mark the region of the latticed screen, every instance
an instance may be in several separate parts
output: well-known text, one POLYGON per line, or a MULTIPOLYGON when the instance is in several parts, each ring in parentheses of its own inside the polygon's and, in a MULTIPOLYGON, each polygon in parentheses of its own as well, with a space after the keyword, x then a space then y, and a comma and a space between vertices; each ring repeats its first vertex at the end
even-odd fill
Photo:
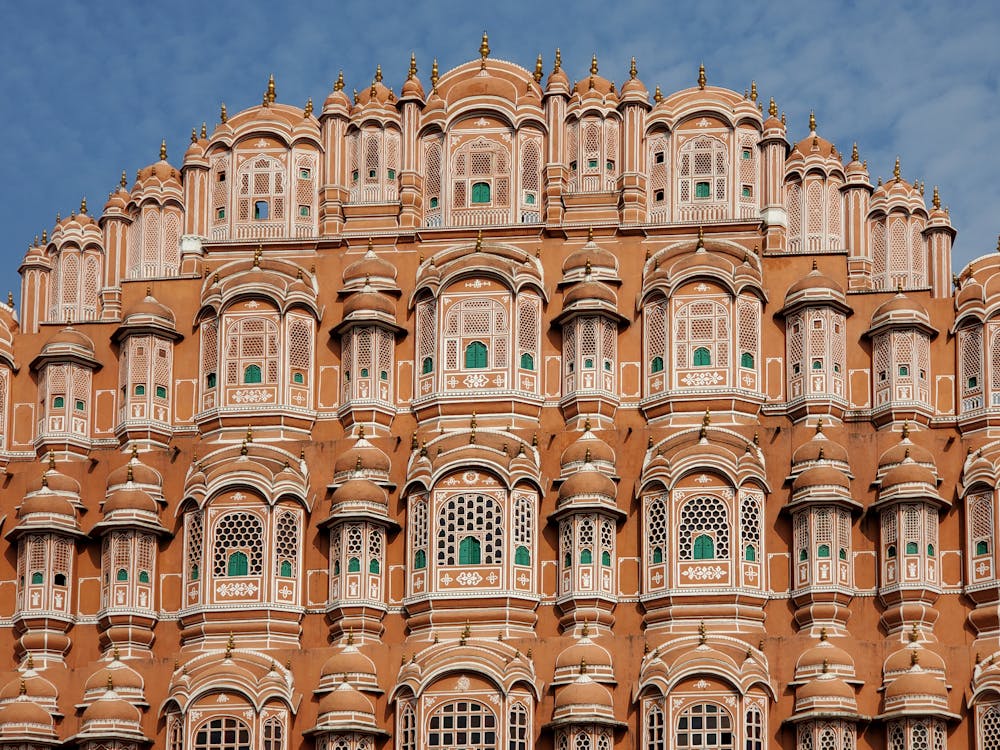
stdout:
POLYGON ((216 577, 249 575, 258 576, 263 573, 263 526, 261 521, 256 515, 246 512, 233 512, 225 515, 216 522, 214 532, 213 572, 216 577))
POLYGON ((729 365, 730 331, 730 313, 728 307, 714 300, 697 300, 682 304, 675 309, 673 326, 674 338, 674 352, 676 367, 684 369, 701 366, 726 369, 729 365), (707 353, 707 357, 703 353, 698 357, 699 350, 707 353))
POLYGON ((761 559, 762 504, 760 499, 752 495, 748 495, 741 500, 740 511, 741 537, 741 550, 743 559, 747 561, 757 561, 761 559))
POLYGON ((678 552, 680 560, 709 559, 720 559, 724 560, 729 558, 729 512, 726 504, 722 499, 712 496, 699 496, 687 502, 681 509, 678 533, 678 552))
POLYGON ((694 201, 715 202, 723 201, 727 199, 728 161, 725 142, 708 136, 699 136, 689 141, 681 147, 679 158, 678 193, 680 202, 685 203, 694 201))
POLYGON ((787 185, 786 192, 786 203, 788 215, 788 248, 790 252, 799 252, 803 250, 802 233, 802 191, 800 183, 792 182, 787 185))
POLYGON ((426 226, 441 226, 443 211, 443 161, 442 138, 435 136, 425 140, 423 153, 424 163, 424 172, 423 195, 424 222, 426 226))
POLYGON ((510 334, 509 313, 505 306, 495 299, 480 297, 464 299, 452 306, 445 319, 445 335, 446 369, 457 369, 460 365, 464 367, 506 368, 508 361, 508 345, 510 334), (467 357, 469 346, 478 343, 486 347, 486 360, 480 365, 479 348, 475 359, 467 357))
POLYGON ((647 141, 647 156, 648 194, 650 211, 657 212, 650 218, 655 221, 660 221, 668 219, 669 195, 669 169, 668 160, 669 136, 665 133, 658 133, 649 137, 647 141))
POLYGON ((645 533, 647 548, 648 562, 655 564, 664 562, 666 558, 669 532, 666 503, 663 498, 655 498, 648 503, 646 514, 646 524, 645 533))
POLYGON ((438 564, 451 566, 463 564, 480 565, 493 565, 502 564, 503 542, 503 510, 495 499, 481 495, 459 495, 448 500, 439 511, 437 525, 438 553, 438 564))
POLYGON ((296 514, 290 511, 282 511, 277 517, 275 528, 275 574, 286 578, 296 576, 297 566, 299 522, 296 514))
POLYGON ((276 323, 272 320, 258 317, 242 317, 227 322, 226 347, 227 385, 246 384, 273 384, 277 382, 278 368, 278 332, 276 323))

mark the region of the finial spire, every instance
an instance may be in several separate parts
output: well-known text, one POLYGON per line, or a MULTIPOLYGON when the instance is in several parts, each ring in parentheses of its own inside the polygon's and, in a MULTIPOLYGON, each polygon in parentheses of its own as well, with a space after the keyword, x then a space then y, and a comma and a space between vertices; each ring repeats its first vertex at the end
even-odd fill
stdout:
POLYGON ((598 67, 597 56, 595 52, 592 57, 590 68, 590 73, 593 77, 598 74, 598 67))
POLYGON ((482 250, 483 237, 482 236, 482 230, 480 229, 477 234, 475 249, 475 252, 481 252, 482 250))
POLYGON ((770 97, 769 105, 768 109, 768 113, 770 117, 777 117, 778 113, 778 109, 775 101, 773 97, 770 97))
POLYGON ((533 77, 536 83, 540 83, 543 76, 543 57, 541 53, 539 53, 536 60, 535 71, 534 69, 533 77))
POLYGON ((203 121, 200 132, 200 139, 207 139, 207 122, 203 121))
POLYGON ((751 101, 756 102, 758 98, 758 94, 756 81, 752 80, 751 84, 750 93, 750 97, 751 101))
POLYGON ((313 101, 311 97, 309 97, 304 108, 304 117, 310 117, 313 113, 314 106, 313 101))
POLYGON ((87 214, 87 200, 84 195, 81 199, 79 214, 87 214))
POLYGON ((377 83, 381 83, 383 80, 383 75, 381 65, 377 64, 374 80, 377 83))
POLYGON ((851 157, 852 161, 857 162, 859 159, 859 154, 858 147, 856 142, 854 142, 852 148, 852 153, 851 157))
POLYGON ((707 83, 707 79, 705 71, 705 67, 702 62, 699 66, 698 83, 699 89, 705 89, 707 83))
POLYGON ((704 232, 703 227, 699 226, 697 244, 696 249, 700 250, 704 250, 705 246, 704 241, 704 232))
POLYGON ((167 152, 166 143, 165 139, 162 139, 160 147, 159 154, 160 161, 166 161, 167 157, 167 152))
POLYGON ((414 79, 417 74, 417 66, 416 62, 415 53, 411 51, 411 55, 410 62, 408 72, 408 79, 414 79))
POLYGON ((344 83, 343 70, 338 71, 338 76, 334 84, 334 91, 343 91, 344 87, 344 83))
POLYGON ((438 61, 434 57, 432 64, 432 70, 430 78, 433 90, 436 90, 439 77, 438 61))
POLYGON ((815 133, 817 129, 816 117, 814 111, 810 111, 809 122, 809 129, 810 133, 815 133))
POLYGON ((196 143, 198 139, 197 136, 197 132, 196 128, 192 128, 190 137, 190 141, 192 144, 196 143))
POLYGON ((220 106, 220 120, 223 124, 227 123, 228 117, 226 105, 223 101, 220 106))
POLYGON ((894 179, 899 180, 901 172, 900 163, 900 158, 901 157, 897 156, 895 162, 893 173, 894 179))
POLYGON ((487 32, 484 30, 479 50, 481 58, 481 69, 485 69, 487 59, 490 53, 489 41, 487 32))
POLYGON ((273 73, 268 76, 269 77, 266 94, 266 99, 268 104, 274 103, 276 100, 276 94, 275 81, 273 73))
POLYGON ((629 75, 631 80, 635 80, 637 77, 637 68, 636 59, 633 55, 631 59, 629 75))
POLYGON ((658 103, 662 102, 663 96, 660 85, 656 85, 654 93, 654 102, 658 103))

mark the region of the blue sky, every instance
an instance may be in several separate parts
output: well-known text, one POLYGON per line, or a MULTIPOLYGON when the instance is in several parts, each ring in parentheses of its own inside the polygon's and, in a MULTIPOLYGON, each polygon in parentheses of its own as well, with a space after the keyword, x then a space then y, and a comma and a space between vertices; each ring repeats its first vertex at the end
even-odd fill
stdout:
POLYGON ((709 82, 742 91, 754 78, 765 103, 771 95, 788 115, 790 139, 805 137, 810 109, 815 110, 820 132, 846 154, 855 140, 874 178, 890 176, 895 156, 901 156, 903 178, 938 185, 958 232, 954 258, 955 269, 995 248, 1000 225, 1000 149, 997 144, 1000 109, 1000 12, 993 3, 893 2, 786 3, 558 2, 274 2, 66 2, 6 2, 0 38, 0 68, 5 116, 0 119, 0 140, 8 149, 0 170, 5 189, 0 204, 0 293, 19 286, 16 269, 31 238, 53 224, 56 212, 71 213, 85 194, 92 213, 97 213, 125 168, 131 180, 137 169, 156 160, 161 139, 167 138, 170 161, 179 167, 192 128, 207 120, 211 131, 223 99, 230 114, 259 103, 269 72, 276 74, 278 101, 302 105, 310 95, 319 109, 341 68, 349 90, 370 84, 376 63, 382 64, 386 83, 399 92, 413 50, 426 85, 432 56, 444 71, 476 56, 483 28, 489 32, 492 55, 530 68, 541 51, 550 70, 554 49, 561 47, 564 67, 573 79, 586 75, 592 53, 597 53, 602 74, 622 83, 632 54, 650 92, 657 83, 667 92, 695 84, 699 61, 705 61, 709 82))

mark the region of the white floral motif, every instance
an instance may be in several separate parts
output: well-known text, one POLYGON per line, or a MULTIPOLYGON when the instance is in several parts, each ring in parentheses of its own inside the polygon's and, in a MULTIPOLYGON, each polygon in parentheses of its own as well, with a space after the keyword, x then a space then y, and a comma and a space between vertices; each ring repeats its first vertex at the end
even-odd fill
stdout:
POLYGON ((695 687, 699 689, 705 689, 709 687, 709 683, 706 680, 702 679, 695 682, 695 687))
POLYGON ((219 585, 216 590, 218 595, 225 596, 254 596, 257 592, 259 587, 255 583, 249 582, 240 582, 238 583, 224 583, 219 585))
POLYGON ((716 385, 723 380, 723 376, 718 372, 704 373, 689 373, 681 380, 686 386, 703 386, 716 385))
POLYGON ((721 566, 700 566, 687 568, 682 574, 690 580, 719 580, 725 576, 725 569, 721 566))
POLYGON ((456 687, 458 691, 463 692, 469 689, 471 684, 469 679, 464 675, 458 679, 456 683, 456 687))
POLYGON ((268 402, 273 399, 273 395, 270 391, 263 389, 241 389, 236 391, 233 397, 233 401, 239 404, 248 403, 257 403, 268 402))
POLYGON ((466 376, 463 381, 464 385, 469 388, 481 388, 489 383, 489 379, 484 375, 478 372, 477 374, 466 376))
POLYGON ((463 572, 454 579, 462 586, 477 585, 484 579, 479 573, 473 572, 463 572))
POLYGON ((220 693, 216 700, 218 704, 219 703, 228 703, 231 699, 224 693, 220 693))

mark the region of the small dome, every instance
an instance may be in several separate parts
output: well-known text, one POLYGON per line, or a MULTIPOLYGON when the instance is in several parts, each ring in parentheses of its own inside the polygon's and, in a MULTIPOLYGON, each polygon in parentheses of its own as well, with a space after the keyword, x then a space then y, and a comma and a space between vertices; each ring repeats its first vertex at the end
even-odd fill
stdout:
POLYGON ((51 458, 49 467, 40 478, 29 485, 28 494, 46 489, 51 492, 79 497, 81 490, 81 484, 74 479, 56 469, 54 462, 51 458))
POLYGON ((77 518, 77 511, 71 502, 63 495, 52 492, 39 492, 25 498, 18 511, 18 518, 25 519, 32 514, 40 514, 66 516, 75 526, 77 518))
POLYGON ((612 253, 600 247, 591 237, 585 245, 571 253, 564 261, 562 265, 562 271, 565 276, 574 271, 586 270, 588 262, 592 270, 609 270, 617 277, 618 261, 612 253))
POLYGON ((387 475, 390 469, 390 460, 383 451, 373 445, 362 436, 357 439, 353 446, 339 455, 335 460, 334 469, 335 476, 348 472, 360 471, 365 472, 375 472, 387 475))
POLYGON ((584 281, 573 285, 564 296, 564 307, 583 302, 598 301, 605 302, 613 306, 617 306, 617 296, 610 286, 600 281, 584 281))
POLYGON ((582 664, 588 670, 612 667, 612 658, 608 651, 594 642, 588 636, 582 636, 559 654, 556 660, 555 667, 557 671, 567 669, 578 670, 582 664))
POLYGON ((793 284, 786 293, 785 300, 786 306, 794 296, 802 295, 807 297, 820 296, 825 292, 843 301, 845 297, 844 290, 837 281, 815 269, 793 284))
POLYGON ((613 717, 614 707, 612 695, 609 689, 591 679, 588 674, 583 673, 573 682, 556 688, 556 693, 554 701, 554 717, 561 715, 571 715, 585 711, 590 715, 594 714, 613 717))
POLYGON ((821 640, 818 644, 804 651, 796 662, 795 673, 797 677, 801 674, 809 674, 822 671, 826 669, 835 674, 854 674, 855 664, 854 660, 847 651, 833 644, 828 640, 821 640))
POLYGON ((154 486, 158 487, 162 486, 162 478, 158 472, 139 461, 134 455, 128 462, 111 471, 108 476, 107 487, 114 487, 133 482, 140 485, 154 486))
POLYGON ((21 693, 23 683, 24 695, 31 699, 39 699, 46 703, 50 702, 54 705, 58 697, 58 692, 53 684, 30 667, 4 685, 0 692, 0 702, 7 702, 16 699, 21 693))
POLYGON ((919 664, 921 668, 926 671, 938 673, 942 675, 946 674, 946 666, 944 660, 939 654, 916 643, 912 643, 892 653, 886 660, 883 667, 884 675, 894 675, 909 671, 913 667, 915 662, 919 664))
POLYGON ((797 688, 796 693, 796 704, 807 700, 824 699, 841 699, 856 706, 856 696, 854 690, 842 679, 835 676, 831 673, 826 673, 797 688))
MULTIPOLYGON (((54 723, 52 715, 46 710, 28 698, 22 697, 0 708, 0 737, 4 735, 4 731, 8 726, 29 725, 36 725, 47 728, 51 733, 54 723)), ((44 729, 40 730, 36 729, 36 731, 46 732, 44 729)))
POLYGON ((332 676, 339 677, 343 675, 373 675, 377 673, 373 661, 353 645, 348 645, 331 655, 324 663, 321 670, 321 675, 325 677, 332 676))
POLYGON ((847 489, 851 488, 849 478, 840 470, 827 465, 819 465, 806 470, 795 479, 792 486, 793 493, 800 490, 812 487, 829 486, 837 486, 847 489))
POLYGON ((883 316, 889 316, 895 319, 911 319, 921 322, 929 322, 929 316, 927 311, 920 303, 903 293, 899 292, 874 310, 872 318, 873 323, 883 316))
POLYGON ((793 452, 792 461, 793 466, 822 461, 834 462, 846 465, 849 459, 847 450, 838 442, 828 439, 821 430, 817 430, 813 438, 799 447, 793 452))
POLYGON ((137 188, 143 190, 150 188, 160 189, 169 187, 178 190, 182 189, 179 172, 167 162, 164 157, 161 160, 140 170, 132 192, 135 193, 137 188))
POLYGON ((141 511, 158 514, 159 506, 147 492, 137 489, 122 488, 110 493, 103 506, 103 510, 105 514, 115 511, 130 510, 141 511))
POLYGON ((339 686, 321 699, 318 712, 321 718, 326 714, 341 714, 350 716, 355 719, 367 717, 374 718, 374 709, 370 700, 346 681, 342 681, 339 686))
POLYGON ((379 257, 370 244, 365 254, 359 259, 354 261, 346 266, 342 277, 345 284, 361 281, 367 278, 372 281, 387 280, 394 284, 397 276, 397 269, 393 264, 379 257))
POLYGON ((343 504, 374 504, 386 506, 388 502, 386 491, 368 479, 352 479, 347 481, 334 491, 331 500, 331 506, 337 506, 343 504))
POLYGON ((75 328, 71 325, 67 325, 48 340, 43 348, 43 351, 52 347, 56 347, 61 345, 79 347, 85 349, 90 353, 93 354, 95 350, 93 342, 90 338, 75 328))
POLYGON ((144 298, 130 308, 125 314, 123 319, 127 323, 129 319, 134 317, 138 318, 147 317, 159 318, 168 321, 172 327, 175 323, 175 317, 173 312, 149 293, 144 298))
POLYGON ((384 314, 394 319, 396 314, 396 307, 393 301, 385 294, 371 290, 370 286, 366 287, 366 291, 351 294, 344 303, 343 312, 344 317, 355 314, 361 314, 373 312, 384 314))
POLYGON ((560 457, 560 465, 564 467, 590 462, 614 466, 616 458, 613 450, 605 441, 598 437, 590 430, 585 430, 583 434, 576 440, 569 444, 560 457))
POLYGON ((908 457, 917 463, 930 467, 936 465, 934 455, 927 449, 913 442, 909 437, 908 429, 906 429, 902 438, 899 442, 889 448, 879 457, 879 470, 902 464, 908 457))
POLYGON ((910 484, 925 484, 933 488, 937 488, 937 479, 933 472, 910 459, 909 459, 888 471, 882 479, 880 489, 885 490, 894 486, 910 484))
POLYGON ((84 693, 107 691, 109 676, 115 692, 123 694, 135 691, 141 693, 144 688, 143 680, 138 672, 123 662, 115 658, 112 662, 96 671, 87 679, 84 689, 84 693))
POLYGON ((617 489, 613 481, 604 473, 592 469, 579 471, 570 476, 559 488, 558 499, 560 503, 577 498, 595 498, 607 499, 614 503, 617 493, 617 489))
POLYGON ((913 665, 909 670, 891 682, 885 691, 884 697, 887 704, 892 701, 910 698, 925 697, 947 699, 947 690, 943 680, 924 670, 918 665, 913 665))
POLYGON ((140 719, 140 714, 138 709, 120 697, 112 690, 107 690, 101 698, 95 701, 85 709, 81 717, 81 722, 84 727, 91 722, 97 721, 121 723, 138 724, 140 719))

